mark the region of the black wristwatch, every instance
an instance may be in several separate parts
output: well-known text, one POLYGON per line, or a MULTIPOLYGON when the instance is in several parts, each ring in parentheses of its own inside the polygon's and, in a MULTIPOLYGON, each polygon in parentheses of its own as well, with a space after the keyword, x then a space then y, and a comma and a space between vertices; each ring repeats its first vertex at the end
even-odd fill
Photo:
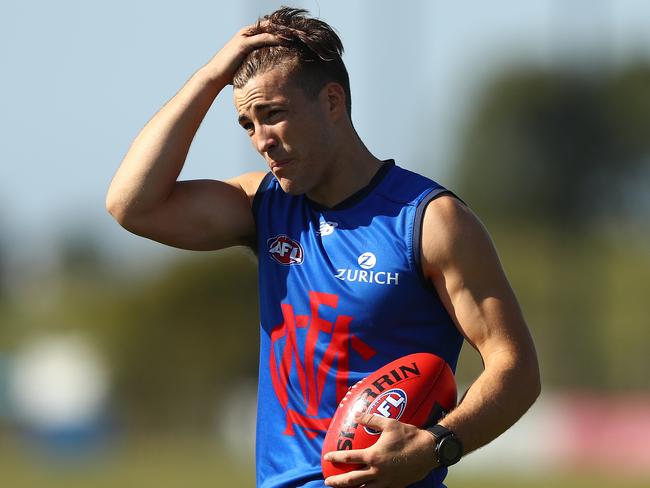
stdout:
POLYGON ((457 463, 461 458, 463 454, 463 446, 461 440, 450 430, 440 425, 437 424, 432 427, 425 429, 433 434, 436 442, 435 449, 436 461, 440 466, 447 467, 457 463))

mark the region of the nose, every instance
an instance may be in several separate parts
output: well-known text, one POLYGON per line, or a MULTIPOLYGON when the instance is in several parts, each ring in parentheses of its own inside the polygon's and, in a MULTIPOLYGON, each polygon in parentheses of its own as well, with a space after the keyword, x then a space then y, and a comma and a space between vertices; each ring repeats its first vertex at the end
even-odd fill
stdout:
POLYGON ((261 154, 268 153, 271 149, 277 145, 277 140, 274 134, 265 126, 260 126, 255 134, 255 144, 257 151, 261 154))

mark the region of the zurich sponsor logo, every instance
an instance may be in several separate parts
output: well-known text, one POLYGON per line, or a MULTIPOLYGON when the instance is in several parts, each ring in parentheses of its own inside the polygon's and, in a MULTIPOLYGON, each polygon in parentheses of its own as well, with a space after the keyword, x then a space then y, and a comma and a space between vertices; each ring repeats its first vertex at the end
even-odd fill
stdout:
POLYGON ((322 221, 324 222, 320 222, 319 231, 316 233, 323 236, 332 235, 336 227, 338 227, 338 223, 329 221, 322 221))
POLYGON ((359 266, 364 269, 369 269, 373 268, 376 264, 377 260, 375 255, 371 252, 365 252, 359 256, 358 261, 359 266))
POLYGON ((375 254, 371 252, 364 252, 358 257, 357 262, 361 269, 356 268, 352 269, 346 268, 337 269, 336 278, 342 281, 366 283, 372 283, 380 285, 399 285, 399 273, 394 272, 380 271, 373 269, 377 264, 377 259, 375 254))
MULTIPOLYGON (((407 394, 402 389, 396 388, 384 392, 376 398, 368 408, 367 413, 384 416, 383 417, 397 420, 401 418, 406 408, 408 401, 407 394)), ((379 435, 381 432, 364 426, 365 431, 372 435, 379 435)))
POLYGON ((285 235, 279 235, 267 240, 269 254, 275 261, 283 265, 301 265, 304 259, 304 251, 300 243, 285 235))

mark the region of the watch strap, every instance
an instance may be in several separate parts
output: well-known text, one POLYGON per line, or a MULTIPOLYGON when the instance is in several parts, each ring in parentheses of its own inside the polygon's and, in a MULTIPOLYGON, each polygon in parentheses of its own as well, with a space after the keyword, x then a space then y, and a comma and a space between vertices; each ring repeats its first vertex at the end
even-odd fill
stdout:
POLYGON ((433 434, 435 438, 437 443, 443 438, 453 434, 453 432, 441 425, 437 424, 433 426, 426 429, 428 431, 433 434))

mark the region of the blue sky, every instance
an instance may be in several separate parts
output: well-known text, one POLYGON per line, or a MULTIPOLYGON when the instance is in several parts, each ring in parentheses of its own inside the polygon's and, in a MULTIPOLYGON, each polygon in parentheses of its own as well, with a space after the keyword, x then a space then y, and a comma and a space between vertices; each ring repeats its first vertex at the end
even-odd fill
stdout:
MULTIPOLYGON (((55 242, 69 233, 91 231, 113 251, 135 257, 158 249, 158 245, 131 236, 114 224, 104 209, 104 193, 115 170, 139 129, 180 87, 193 72, 208 60, 241 26, 287 2, 267 1, 133 1, 91 2, 64 0, 57 2, 4 0, 0 7, 0 91, 0 238, 20 260, 49 254, 55 242)), ((428 1, 397 2, 388 0, 328 1, 293 2, 317 14, 337 28, 346 47, 345 61, 351 74, 354 123, 368 146, 379 158, 395 158, 401 165, 448 183, 456 144, 463 123, 483 83, 504 64, 516 61, 536 64, 579 63, 592 59, 607 59, 614 65, 632 57, 650 58, 650 2, 642 0, 577 0, 569 2, 556 0, 428 1)), ((248 170, 264 169, 262 160, 250 147, 244 132, 238 127, 229 88, 217 100, 198 133, 182 178, 227 178, 248 170)))

